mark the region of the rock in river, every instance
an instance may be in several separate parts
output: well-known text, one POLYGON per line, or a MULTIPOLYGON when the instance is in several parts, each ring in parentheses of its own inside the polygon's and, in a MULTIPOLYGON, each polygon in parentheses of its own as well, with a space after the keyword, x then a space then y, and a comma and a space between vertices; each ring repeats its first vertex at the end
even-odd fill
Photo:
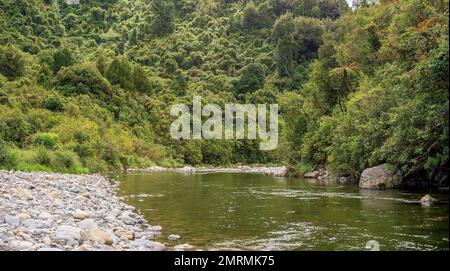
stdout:
POLYGON ((391 166, 387 164, 383 164, 375 167, 369 168, 364 170, 360 178, 359 187, 363 189, 388 189, 397 187, 401 184, 403 177, 402 172, 398 169, 391 166))
POLYGON ((181 237, 180 235, 172 234, 168 236, 168 240, 173 241, 179 240, 181 237))
POLYGON ((426 195, 425 196, 421 198, 420 202, 422 206, 428 207, 430 206, 437 201, 437 200, 432 197, 432 196, 428 194, 426 195))

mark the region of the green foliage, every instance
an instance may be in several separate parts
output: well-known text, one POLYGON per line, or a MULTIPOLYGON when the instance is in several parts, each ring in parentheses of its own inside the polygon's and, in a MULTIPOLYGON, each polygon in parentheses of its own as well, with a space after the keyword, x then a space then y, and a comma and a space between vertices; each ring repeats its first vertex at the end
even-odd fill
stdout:
POLYGON ((152 3, 152 8, 154 15, 154 19, 153 17, 151 26, 152 34, 158 37, 173 33, 175 28, 174 19, 174 4, 170 1, 164 1, 154 0, 152 3))
POLYGON ((237 81, 236 85, 237 93, 242 94, 260 89, 264 86, 265 78, 265 71, 266 69, 264 65, 257 63, 251 63, 243 68, 240 72, 240 77, 239 81, 237 81))
POLYGON ((129 90, 134 90, 135 88, 133 77, 133 70, 131 65, 125 57, 116 57, 109 66, 108 70, 106 74, 106 78, 113 84, 117 84, 124 89, 129 90))
POLYGON ((18 49, 14 46, 4 46, 0 45, 0 74, 11 80, 13 80, 20 76, 24 75, 26 62, 24 54, 18 49))
POLYGON ((18 161, 17 153, 12 150, 1 138, 0 140, 0 168, 13 168, 17 165, 18 161))
POLYGON ((245 7, 243 11, 242 18, 242 24, 244 28, 251 29, 257 28, 261 26, 262 25, 261 18, 257 9, 253 1, 249 1, 245 7))
POLYGON ((85 63, 87 64, 77 64, 68 68, 64 68, 57 74, 56 78, 59 89, 63 94, 68 95, 90 94, 102 99, 106 99, 112 94, 112 89, 110 84, 101 74, 98 70, 96 66, 91 64, 85 63))
POLYGON ((61 48, 56 51, 53 56, 53 71, 55 74, 59 72, 62 67, 68 67, 72 65, 76 62, 71 52, 68 48, 61 48))
POLYGON ((64 110, 64 103, 61 97, 53 95, 48 97, 47 97, 44 102, 44 108, 54 112, 63 112, 64 110))
POLYGON ((32 144, 35 146, 42 146, 48 149, 54 149, 56 146, 58 142, 58 136, 57 134, 49 133, 38 133, 36 134, 35 134, 32 140, 32 144))

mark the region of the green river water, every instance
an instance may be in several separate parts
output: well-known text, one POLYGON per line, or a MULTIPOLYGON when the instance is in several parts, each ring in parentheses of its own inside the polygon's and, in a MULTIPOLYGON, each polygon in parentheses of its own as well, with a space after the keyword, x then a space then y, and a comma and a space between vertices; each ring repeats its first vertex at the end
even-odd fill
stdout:
POLYGON ((300 179, 277 179, 267 175, 239 173, 223 173, 183 174, 167 173, 131 174, 119 176, 120 184, 119 194, 126 197, 126 203, 135 206, 148 220, 151 225, 161 225, 163 229, 162 234, 155 239, 169 246, 187 243, 203 250, 365 250, 366 243, 371 240, 378 241, 381 250, 449 250, 449 217, 448 194, 432 194, 445 203, 423 208, 420 204, 407 203, 418 199, 425 194, 398 190, 376 191, 364 191, 355 186, 333 185, 322 185, 300 179), (169 241, 166 237, 170 234, 179 234, 182 238, 176 241, 169 241))

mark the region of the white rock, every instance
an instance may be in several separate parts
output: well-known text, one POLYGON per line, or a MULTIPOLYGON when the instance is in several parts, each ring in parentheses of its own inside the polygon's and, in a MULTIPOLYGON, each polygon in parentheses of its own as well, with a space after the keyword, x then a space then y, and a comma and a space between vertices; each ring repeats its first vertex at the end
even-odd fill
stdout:
POLYGON ((435 199, 430 195, 428 194, 426 195, 420 199, 420 201, 421 205, 427 207, 431 206, 435 201, 436 203, 436 199, 435 199))
POLYGON ((18 227, 20 224, 20 219, 18 215, 12 216, 10 215, 6 215, 4 219, 5 223, 6 223, 14 227, 18 227))
POLYGON ((188 244, 181 244, 183 245, 178 245, 173 248, 177 251, 183 251, 187 249, 192 249, 193 247, 192 245, 188 244))
POLYGON ((95 228, 90 229, 88 233, 89 237, 90 238, 98 243, 108 245, 112 245, 114 242, 111 236, 111 235, 100 229, 95 227, 95 228))
POLYGON ((17 194, 21 199, 26 200, 32 200, 34 199, 31 193, 31 192, 26 189, 18 189, 17 194))
POLYGON ((48 196, 51 200, 57 200, 61 198, 61 194, 57 191, 53 191, 49 193, 48 196))
POLYGON ((168 236, 168 240, 173 241, 179 240, 181 237, 180 235, 172 234, 168 236))
POLYGON ((90 214, 88 212, 79 210, 77 210, 73 213, 73 217, 76 219, 82 219, 80 220, 86 219, 90 217, 90 214))
POLYGON ((60 240, 69 242, 70 241, 80 240, 81 236, 81 230, 78 228, 68 225, 62 225, 57 228, 55 233, 53 237, 53 240, 57 241, 61 241, 60 240))
POLYGON ((15 250, 28 250, 32 249, 32 248, 34 244, 32 242, 26 241, 15 241, 11 242, 11 247, 15 250))
POLYGON ((136 249, 137 247, 139 250, 143 250, 142 248, 144 248, 144 250, 154 251, 162 251, 166 249, 165 245, 160 243, 143 239, 139 239, 131 242, 130 245, 131 247, 136 249))
POLYGON ((84 219, 78 223, 78 227, 83 230, 90 230, 94 228, 97 228, 97 225, 93 219, 84 219))

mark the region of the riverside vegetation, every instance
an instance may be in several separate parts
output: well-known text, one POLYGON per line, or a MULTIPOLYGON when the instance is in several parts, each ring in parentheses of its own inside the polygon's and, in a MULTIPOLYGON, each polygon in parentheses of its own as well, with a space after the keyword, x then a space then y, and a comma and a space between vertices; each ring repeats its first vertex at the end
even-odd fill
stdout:
POLYGON ((52 171, 76 173, 101 172, 113 169, 144 168, 157 165, 168 167, 208 164, 216 165, 284 162, 303 174, 311 169, 326 167, 331 175, 359 178, 363 169, 387 163, 400 169, 406 178, 426 178, 433 186, 447 186, 448 162, 448 56, 448 0, 381 0, 375 4, 357 0, 351 9, 344 0, 181 0, 177 1, 111 0, 74 1, 56 0, 0 0, 0 168, 27 171, 52 171), (204 140, 180 141, 170 138, 169 128, 172 121, 169 110, 171 105, 181 103, 189 104, 195 95, 201 95, 203 103, 277 103, 280 107, 280 143, 277 150, 268 152, 258 151, 258 140, 240 140, 218 141, 204 140))

